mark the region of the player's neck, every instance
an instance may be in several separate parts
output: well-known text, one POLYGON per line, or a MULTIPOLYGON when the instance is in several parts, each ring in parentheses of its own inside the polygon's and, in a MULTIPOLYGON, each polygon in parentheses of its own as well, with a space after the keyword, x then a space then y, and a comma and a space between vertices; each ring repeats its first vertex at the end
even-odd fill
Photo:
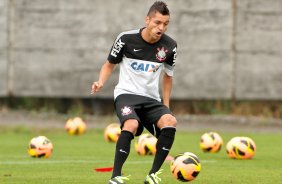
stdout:
POLYGON ((141 31, 141 35, 143 39, 147 42, 151 44, 153 44, 159 41, 161 39, 154 39, 150 34, 147 28, 146 27, 141 31))

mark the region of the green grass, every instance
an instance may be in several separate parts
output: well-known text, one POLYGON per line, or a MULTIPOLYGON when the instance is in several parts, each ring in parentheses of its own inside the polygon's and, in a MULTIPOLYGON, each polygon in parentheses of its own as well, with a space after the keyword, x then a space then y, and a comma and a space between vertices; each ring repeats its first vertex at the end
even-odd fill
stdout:
MULTIPOLYGON (((58 184, 81 184, 85 183, 102 184, 106 184, 111 175, 109 172, 103 173, 94 172, 94 168, 112 166, 114 154, 115 144, 104 142, 102 130, 89 130, 86 134, 79 136, 70 136, 63 130, 32 130, 23 127, 14 129, 0 128, 0 183, 31 184, 43 183, 58 184), (54 150, 52 156, 48 159, 30 158, 26 151, 28 143, 33 136, 45 135, 54 143, 54 150)), ((222 136, 225 143, 234 136, 241 135, 249 136, 256 142, 257 148, 257 152, 254 158, 250 160, 235 160, 227 158, 225 151, 225 145, 219 153, 211 154, 202 152, 199 148, 199 141, 200 137, 203 132, 190 132, 178 131, 176 136, 175 143, 171 151, 171 155, 175 155, 182 152, 187 151, 195 153, 200 159, 202 165, 202 169, 199 175, 192 183, 199 184, 213 184, 230 183, 235 184, 239 183, 250 184, 258 183, 267 184, 280 183, 282 178, 282 163, 281 159, 282 145, 281 147, 282 134, 246 133, 237 133, 217 132, 222 136)), ((123 171, 124 175, 131 175, 131 179, 127 184, 134 184, 143 183, 144 178, 151 167, 153 156, 148 156, 142 157, 137 154, 134 149, 134 144, 132 144, 131 154, 124 166, 123 171)), ((169 168, 169 162, 167 161, 163 164, 162 184, 182 183, 172 177, 169 168)))

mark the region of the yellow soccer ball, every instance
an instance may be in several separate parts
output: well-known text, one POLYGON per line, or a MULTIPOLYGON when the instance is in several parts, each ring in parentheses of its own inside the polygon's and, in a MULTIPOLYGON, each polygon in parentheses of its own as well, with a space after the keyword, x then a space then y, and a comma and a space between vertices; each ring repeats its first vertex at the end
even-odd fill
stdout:
POLYGON ((213 153, 218 152, 220 151, 223 144, 223 141, 221 137, 218 133, 214 132, 207 132, 209 133, 205 133, 201 136, 200 143, 200 149, 204 152, 208 152, 213 153))
POLYGON ((53 149, 53 145, 52 143, 47 137, 43 136, 39 136, 32 138, 29 143, 28 148, 28 153, 31 157, 44 158, 49 158, 51 156, 53 149))
POLYGON ((176 156, 174 158, 171 162, 170 167, 173 177, 180 181, 184 182, 188 182, 193 180, 197 177, 201 170, 201 164, 199 158, 193 153, 189 152, 185 152, 180 154, 179 154, 176 156))
POLYGON ((157 138, 152 135, 148 133, 147 133, 140 135, 135 143, 135 149, 139 155, 143 155, 141 156, 148 155, 155 155, 156 151, 156 148, 157 138))
POLYGON ((105 128, 104 133, 104 139, 109 142, 115 142, 113 143, 117 142, 118 139, 121 133, 121 131, 120 124, 116 123, 111 123, 113 124, 110 124, 105 128))
POLYGON ((86 123, 81 119, 83 118, 77 117, 73 118, 68 119, 65 125, 65 128, 67 132, 71 135, 80 135, 84 133, 85 133, 86 129, 86 123))
POLYGON ((251 138, 242 136, 244 137, 235 137, 230 140, 227 144, 226 146, 226 150, 228 157, 236 159, 250 159, 254 157, 256 152, 256 145, 254 141, 251 138))

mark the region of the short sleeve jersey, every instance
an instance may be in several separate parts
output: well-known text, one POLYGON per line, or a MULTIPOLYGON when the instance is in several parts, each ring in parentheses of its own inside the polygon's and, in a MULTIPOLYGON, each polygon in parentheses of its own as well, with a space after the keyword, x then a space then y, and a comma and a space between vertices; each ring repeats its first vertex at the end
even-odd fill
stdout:
POLYGON ((121 94, 132 94, 144 96, 152 98, 161 101, 159 90, 159 82, 160 76, 163 70, 168 76, 173 76, 174 69, 177 52, 177 45, 175 41, 164 33, 161 38, 158 42, 152 44, 148 43, 142 38, 141 33, 142 29, 138 29, 120 33, 114 43, 111 49, 108 57, 108 61, 113 64, 119 64, 120 66, 119 81, 115 88, 114 93, 114 99, 121 94))

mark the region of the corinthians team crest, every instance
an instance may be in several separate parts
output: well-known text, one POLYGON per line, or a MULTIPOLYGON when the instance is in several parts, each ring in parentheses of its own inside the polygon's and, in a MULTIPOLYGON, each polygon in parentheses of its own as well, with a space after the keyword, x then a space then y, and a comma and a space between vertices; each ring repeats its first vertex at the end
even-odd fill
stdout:
POLYGON ((121 108, 122 115, 125 116, 131 114, 132 112, 131 108, 127 106, 123 106, 125 107, 121 108))
POLYGON ((158 52, 156 55, 156 58, 161 62, 163 62, 166 58, 166 52, 168 52, 168 50, 165 50, 163 46, 160 50, 160 48, 157 48, 158 52))

